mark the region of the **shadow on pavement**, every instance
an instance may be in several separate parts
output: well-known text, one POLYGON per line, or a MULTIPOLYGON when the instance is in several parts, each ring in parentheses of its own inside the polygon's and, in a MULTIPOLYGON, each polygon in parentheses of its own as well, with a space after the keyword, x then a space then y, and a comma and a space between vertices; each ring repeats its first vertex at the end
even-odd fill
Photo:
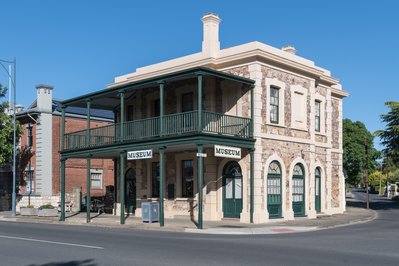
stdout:
POLYGON ((95 260, 93 259, 85 259, 87 260, 82 260, 80 261, 76 260, 64 262, 53 262, 42 264, 31 264, 27 266, 94 266, 99 265, 93 261, 95 260))
MULTIPOLYGON (((384 210, 395 209, 399 209, 399 202, 395 201, 382 197, 376 196, 374 195, 372 199, 370 199, 370 209, 375 210, 384 210)), ((366 208, 366 203, 365 201, 353 200, 347 200, 347 202, 346 203, 348 207, 362 208, 366 208)))

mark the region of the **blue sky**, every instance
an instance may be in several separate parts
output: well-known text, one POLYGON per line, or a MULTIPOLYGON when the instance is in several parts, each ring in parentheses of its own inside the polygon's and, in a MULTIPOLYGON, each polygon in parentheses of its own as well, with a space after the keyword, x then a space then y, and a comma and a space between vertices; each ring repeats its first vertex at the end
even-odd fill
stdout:
MULTIPOLYGON (((139 67, 201 51, 202 25, 200 19, 205 12, 214 12, 221 16, 220 35, 221 47, 225 48, 253 41, 259 41, 279 48, 287 44, 295 45, 299 55, 314 61, 317 65, 332 71, 333 76, 339 79, 350 96, 344 100, 344 117, 364 122, 371 132, 383 128, 379 116, 388 111, 383 103, 390 100, 399 101, 399 18, 396 13, 399 9, 398 1, 250 1, 118 1, 51 1, 47 0, 27 1, 1 1, 0 48, 0 59, 10 60, 17 57, 17 101, 27 107, 35 98, 35 85, 42 83, 54 85, 54 98, 67 99, 104 88, 116 76, 131 72, 139 67)), ((4 70, 0 70, 0 82, 6 85, 7 79, 4 70)))

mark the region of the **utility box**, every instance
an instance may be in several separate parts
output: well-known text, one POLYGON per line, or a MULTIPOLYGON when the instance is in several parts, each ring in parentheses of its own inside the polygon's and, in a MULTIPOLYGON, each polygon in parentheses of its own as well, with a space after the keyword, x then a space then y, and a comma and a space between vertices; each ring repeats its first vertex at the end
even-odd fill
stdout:
POLYGON ((142 210, 142 221, 151 223, 154 222, 159 222, 159 202, 142 202, 141 206, 142 210))

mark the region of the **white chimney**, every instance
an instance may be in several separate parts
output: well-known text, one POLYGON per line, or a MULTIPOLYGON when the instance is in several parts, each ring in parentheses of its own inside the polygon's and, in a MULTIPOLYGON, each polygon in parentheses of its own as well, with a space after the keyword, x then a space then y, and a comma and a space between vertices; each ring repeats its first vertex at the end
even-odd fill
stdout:
POLYGON ((52 93, 53 87, 49 85, 40 84, 36 86, 37 92, 37 108, 43 111, 52 112, 52 93))
POLYGON ((218 53, 220 49, 219 34, 219 24, 221 21, 218 15, 213 13, 207 13, 202 17, 203 27, 203 36, 202 49, 202 53, 211 57, 217 57, 218 53))
POLYGON ((284 51, 295 55, 297 51, 294 46, 290 45, 285 45, 287 46, 284 46, 280 49, 284 51))

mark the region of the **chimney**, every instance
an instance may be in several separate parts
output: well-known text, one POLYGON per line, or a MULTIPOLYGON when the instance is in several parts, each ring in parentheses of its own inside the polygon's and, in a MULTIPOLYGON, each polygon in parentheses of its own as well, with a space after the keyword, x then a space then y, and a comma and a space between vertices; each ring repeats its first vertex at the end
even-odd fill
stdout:
POLYGON ((203 36, 202 49, 202 53, 211 57, 217 57, 218 53, 220 49, 219 34, 219 24, 221 21, 218 15, 213 13, 207 13, 202 17, 203 27, 203 36))
POLYGON ((280 49, 284 51, 295 55, 297 51, 294 46, 290 45, 285 45, 287 46, 284 46, 280 49))
POLYGON ((37 92, 37 108, 43 111, 52 112, 52 93, 53 87, 49 85, 40 84, 36 86, 37 92))

